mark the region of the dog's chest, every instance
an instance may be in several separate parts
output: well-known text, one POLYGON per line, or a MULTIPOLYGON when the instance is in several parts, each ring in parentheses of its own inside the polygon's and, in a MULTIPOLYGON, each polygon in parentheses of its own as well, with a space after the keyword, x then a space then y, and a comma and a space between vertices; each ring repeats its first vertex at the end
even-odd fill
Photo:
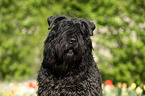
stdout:
MULTIPOLYGON (((87 74, 84 73, 86 72, 81 72, 81 73, 76 75, 60 78, 62 77, 58 78, 57 78, 53 76, 51 74, 47 83, 48 85, 52 85, 50 87, 50 89, 55 90, 59 90, 60 91, 64 89, 71 91, 76 91, 78 87, 80 87, 82 84, 83 83, 87 81, 87 74)), ((85 88, 90 84, 85 83, 87 84, 84 84, 84 88, 85 88)), ((83 89, 83 86, 82 87, 83 89)))

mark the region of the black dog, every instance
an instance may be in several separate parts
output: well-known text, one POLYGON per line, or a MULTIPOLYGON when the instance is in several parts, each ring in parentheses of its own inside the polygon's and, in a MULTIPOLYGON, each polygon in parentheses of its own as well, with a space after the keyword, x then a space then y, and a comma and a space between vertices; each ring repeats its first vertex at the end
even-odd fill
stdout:
POLYGON ((40 69, 38 75, 38 87, 39 85, 38 92, 38 96, 102 96, 102 90, 101 85, 102 81, 101 76, 92 56, 92 43, 90 38, 93 34, 93 30, 95 29, 95 25, 91 22, 86 19, 81 19, 67 18, 63 16, 57 15, 56 16, 52 16, 47 19, 49 25, 49 29, 53 28, 52 29, 49 34, 45 41, 43 56, 43 61, 40 69))

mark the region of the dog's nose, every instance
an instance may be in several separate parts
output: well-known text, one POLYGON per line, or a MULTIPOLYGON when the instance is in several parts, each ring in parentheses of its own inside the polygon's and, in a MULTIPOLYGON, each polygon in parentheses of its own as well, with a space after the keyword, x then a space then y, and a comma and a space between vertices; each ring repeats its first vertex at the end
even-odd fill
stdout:
POLYGON ((75 38, 71 38, 69 43, 72 44, 77 40, 75 38))

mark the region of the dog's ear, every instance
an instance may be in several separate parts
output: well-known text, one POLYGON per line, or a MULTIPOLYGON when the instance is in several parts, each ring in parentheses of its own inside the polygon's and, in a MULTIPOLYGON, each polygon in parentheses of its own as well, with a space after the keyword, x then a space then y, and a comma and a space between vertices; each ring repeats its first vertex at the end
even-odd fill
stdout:
POLYGON ((64 19, 66 19, 66 17, 64 16, 57 15, 49 17, 48 17, 47 21, 49 25, 48 31, 50 29, 51 29, 52 26, 56 24, 60 21, 64 19))
POLYGON ((84 25, 85 23, 85 27, 87 27, 89 32, 89 35, 92 36, 93 36, 93 32, 95 28, 95 24, 94 23, 89 21, 90 20, 84 19, 80 19, 80 20, 84 25))

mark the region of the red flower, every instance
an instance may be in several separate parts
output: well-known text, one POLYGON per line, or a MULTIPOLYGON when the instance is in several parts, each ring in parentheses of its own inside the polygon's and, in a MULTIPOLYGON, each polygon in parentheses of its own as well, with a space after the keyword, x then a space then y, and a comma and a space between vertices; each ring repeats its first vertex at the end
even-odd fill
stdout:
POLYGON ((106 85, 112 85, 114 83, 110 80, 107 80, 105 81, 106 85))
POLYGON ((32 88, 36 89, 37 87, 37 82, 35 81, 33 81, 29 83, 29 87, 32 88))

